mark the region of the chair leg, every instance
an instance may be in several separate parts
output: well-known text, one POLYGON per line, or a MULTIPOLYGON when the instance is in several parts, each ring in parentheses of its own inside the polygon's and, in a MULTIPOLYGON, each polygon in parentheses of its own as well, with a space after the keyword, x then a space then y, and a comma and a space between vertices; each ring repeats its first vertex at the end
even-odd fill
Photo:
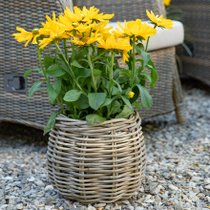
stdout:
POLYGON ((176 69, 174 73, 173 86, 173 94, 172 92, 173 99, 175 110, 176 118, 178 123, 182 124, 186 123, 184 122, 186 121, 184 115, 183 117, 182 109, 180 103, 182 101, 183 97, 182 93, 181 84, 178 73, 177 68, 176 69))

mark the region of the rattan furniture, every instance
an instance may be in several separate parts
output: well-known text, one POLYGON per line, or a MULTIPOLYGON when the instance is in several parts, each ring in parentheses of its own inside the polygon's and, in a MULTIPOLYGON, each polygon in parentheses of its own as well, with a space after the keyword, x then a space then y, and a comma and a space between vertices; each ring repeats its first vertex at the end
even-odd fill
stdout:
MULTIPOLYGON (((15 28, 17 25, 30 30, 41 22, 44 18, 45 14, 49 14, 53 11, 57 12, 61 12, 66 5, 71 6, 71 1, 65 0, 60 1, 46 0, 29 1, 23 0, 9 0, 0 2, 0 29, 2 33, 0 35, 0 60, 1 64, 0 69, 0 120, 14 121, 41 128, 45 125, 52 109, 57 109, 49 105, 47 95, 43 93, 38 93, 32 98, 27 97, 26 92, 37 77, 35 74, 27 79, 23 79, 23 72, 31 68, 36 68, 38 63, 37 60, 35 47, 32 46, 25 48, 14 40, 11 34, 15 32, 15 28)), ((175 110, 179 121, 182 121, 179 109, 179 105, 181 101, 181 89, 175 61, 175 47, 170 47, 164 49, 156 50, 151 52, 154 61, 159 72, 159 79, 156 87, 152 92, 154 103, 152 110, 144 110, 141 115, 142 119, 170 112, 175 110)), ((89 6, 94 5, 100 8, 104 12, 115 13, 115 21, 127 19, 141 18, 145 19, 145 9, 152 10, 157 13, 164 13, 164 8, 161 1, 134 0, 130 1, 124 0, 109 0, 105 1, 99 0, 89 0, 87 1, 74 1, 74 5, 82 6, 84 5, 89 6)))
POLYGON ((0 59, 1 66, 0 67, 0 120, 4 120, 18 122, 40 128, 41 128, 45 125, 50 114, 50 110, 54 108, 49 106, 47 94, 40 93, 42 94, 37 94, 32 98, 27 97, 27 91, 31 86, 37 77, 37 75, 33 75, 33 77, 29 77, 27 80, 23 78, 24 71, 33 68, 37 68, 38 63, 37 58, 36 50, 35 46, 32 46, 25 48, 19 43, 17 43, 11 35, 16 31, 16 25, 32 31, 33 27, 40 26, 40 22, 44 20, 46 14, 51 15, 52 11, 59 13, 62 12, 63 8, 68 5, 68 1, 40 0, 10 0, 6 1, 0 1, 0 59))
POLYGON ((185 26, 186 35, 185 44, 188 46, 192 53, 191 57, 182 47, 182 50, 179 50, 179 55, 182 61, 183 66, 182 70, 182 74, 186 76, 186 75, 199 80, 203 82, 208 85, 210 85, 210 35, 209 37, 210 31, 210 0, 174 0, 173 5, 182 13, 184 26, 185 26))

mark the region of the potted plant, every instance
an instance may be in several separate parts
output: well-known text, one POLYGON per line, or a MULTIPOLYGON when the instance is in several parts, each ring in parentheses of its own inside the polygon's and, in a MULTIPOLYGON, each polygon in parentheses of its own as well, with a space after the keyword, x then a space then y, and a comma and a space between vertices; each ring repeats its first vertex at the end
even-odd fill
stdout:
MULTIPOLYGON (((50 103, 59 107, 57 112, 52 114, 45 129, 45 133, 50 132, 47 156, 48 156, 48 168, 49 176, 54 185, 65 197, 86 203, 101 202, 112 202, 131 197, 138 189, 145 169, 145 150, 139 114, 136 110, 140 108, 152 106, 152 99, 149 93, 149 88, 153 88, 158 77, 157 72, 147 50, 150 36, 156 33, 156 27, 172 27, 172 21, 165 19, 161 16, 155 16, 152 12, 146 11, 153 25, 145 23, 139 19, 123 23, 119 23, 119 27, 113 28, 109 26, 109 21, 114 14, 104 14, 94 7, 80 9, 75 6, 74 11, 67 9, 57 17, 53 12, 52 18, 46 15, 46 22, 42 23, 42 27, 29 32, 17 26, 18 33, 13 34, 17 41, 22 42, 36 44, 40 66, 38 73, 42 75, 42 80, 36 81, 29 91, 29 95, 33 95, 37 91, 46 89, 48 94, 50 103)), ((25 76, 29 76, 34 70, 25 71, 25 76)))

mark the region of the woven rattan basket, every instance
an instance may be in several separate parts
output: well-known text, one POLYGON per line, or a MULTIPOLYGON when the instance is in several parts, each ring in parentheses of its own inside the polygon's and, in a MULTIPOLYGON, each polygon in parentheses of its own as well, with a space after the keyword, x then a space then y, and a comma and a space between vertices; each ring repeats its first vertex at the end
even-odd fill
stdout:
POLYGON ((90 203, 103 202, 108 203, 129 198, 138 190, 144 173, 145 165, 145 149, 142 131, 141 130, 141 121, 138 113, 128 119, 115 119, 107 121, 99 125, 89 127, 85 121, 74 120, 63 116, 58 117, 54 128, 50 133, 47 156, 48 156, 48 170, 50 179, 54 185, 64 197, 84 203, 90 203))
POLYGON ((184 50, 179 50, 179 55, 183 63, 182 75, 186 75, 199 80, 210 86, 210 35, 209 37, 210 31, 210 0, 174 0, 173 5, 182 12, 183 19, 182 22, 184 23, 186 34, 185 38, 185 42, 190 49, 192 53, 192 57, 184 50))

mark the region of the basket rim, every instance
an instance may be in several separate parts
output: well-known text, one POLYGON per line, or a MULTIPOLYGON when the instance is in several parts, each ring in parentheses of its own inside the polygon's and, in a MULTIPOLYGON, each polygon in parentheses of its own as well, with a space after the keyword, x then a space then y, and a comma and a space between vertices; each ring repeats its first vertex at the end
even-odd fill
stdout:
MULTIPOLYGON (((141 121, 141 118, 139 112, 135 111, 133 111, 135 112, 128 117, 130 118, 113 118, 109 120, 106 120, 103 122, 91 125, 92 126, 98 126, 111 123, 121 122, 130 120, 134 120, 134 121, 138 119, 141 121)), ((73 122, 78 123, 80 124, 89 126, 90 125, 86 122, 88 121, 83 120, 75 119, 65 116, 67 115, 60 114, 56 117, 56 121, 60 121, 73 122)))

